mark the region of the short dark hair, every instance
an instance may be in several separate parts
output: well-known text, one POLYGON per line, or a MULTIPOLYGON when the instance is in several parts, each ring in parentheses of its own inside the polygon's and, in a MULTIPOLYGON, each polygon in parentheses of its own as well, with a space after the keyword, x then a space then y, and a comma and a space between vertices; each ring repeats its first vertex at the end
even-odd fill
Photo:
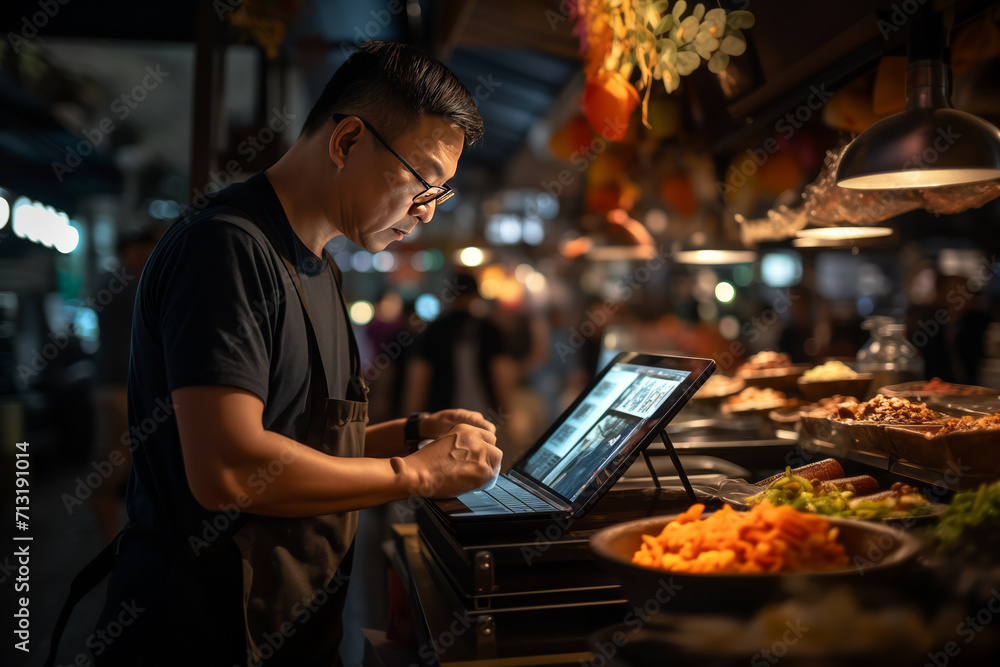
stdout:
POLYGON ((333 75, 307 117, 301 135, 310 135, 319 130, 333 114, 358 115, 371 124, 388 140, 393 140, 415 126, 422 114, 443 116, 464 130, 466 146, 474 143, 483 135, 483 122, 472 96, 455 75, 438 60, 407 44, 370 41, 361 45, 333 75))

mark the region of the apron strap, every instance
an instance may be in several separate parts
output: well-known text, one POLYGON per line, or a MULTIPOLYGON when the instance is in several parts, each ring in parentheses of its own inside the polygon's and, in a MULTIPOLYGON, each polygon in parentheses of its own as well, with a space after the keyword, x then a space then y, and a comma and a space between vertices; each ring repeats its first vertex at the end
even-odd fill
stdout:
POLYGON ((354 397, 348 397, 357 402, 366 402, 369 388, 364 380, 360 354, 356 339, 353 332, 349 312, 344 295, 342 273, 333 258, 327 252, 326 257, 332 269, 338 289, 339 297, 349 335, 349 340, 351 359, 351 368, 352 376, 350 386, 350 390, 354 392, 354 397))
MULTIPOLYGON (((222 204, 240 215, 218 214, 212 217, 236 224, 249 222, 262 232, 269 244, 279 256, 295 289, 305 317, 311 371, 310 378, 310 410, 315 414, 323 414, 325 402, 329 392, 329 387, 325 371, 304 293, 297 271, 284 250, 284 245, 277 237, 270 225, 253 218, 250 214, 228 204, 222 204)), ((310 442, 318 442, 322 440, 324 424, 322 420, 310 419, 307 428, 306 440, 310 442)))
POLYGON ((129 528, 125 528, 94 558, 76 575, 71 584, 69 594, 60 612, 54 627, 49 652, 43 667, 53 667, 61 639, 73 610, 80 600, 110 574, 113 569, 120 543, 129 528))
MULTIPOLYGON (((220 214, 213 217, 235 223, 249 221, 262 232, 268 242, 280 258, 294 286, 306 318, 313 378, 318 381, 311 385, 313 396, 326 397, 330 391, 328 383, 306 298, 295 266, 288 255, 288 250, 268 221, 257 218, 222 197, 218 197, 216 201, 221 207, 230 209, 239 215, 220 214)), ((369 390, 363 378, 359 348, 350 321, 349 313, 344 296, 342 282, 342 274, 332 257, 325 250, 323 254, 333 273, 348 334, 352 376, 349 385, 349 399, 361 402, 366 401, 369 390)))

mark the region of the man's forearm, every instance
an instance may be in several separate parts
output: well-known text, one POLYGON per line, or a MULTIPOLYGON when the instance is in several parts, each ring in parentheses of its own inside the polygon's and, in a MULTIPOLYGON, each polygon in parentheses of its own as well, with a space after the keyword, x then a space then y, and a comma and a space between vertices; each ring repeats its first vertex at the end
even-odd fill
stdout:
POLYGON ((368 425, 366 429, 365 456, 384 458, 396 456, 404 456, 408 453, 405 445, 404 431, 405 419, 395 419, 389 421, 368 425))
POLYGON ((407 497, 418 484, 399 459, 333 457, 271 431, 263 431, 243 451, 240 460, 224 465, 224 482, 210 498, 197 498, 208 509, 218 509, 236 503, 250 513, 271 516, 298 517, 321 515, 366 508, 407 497))

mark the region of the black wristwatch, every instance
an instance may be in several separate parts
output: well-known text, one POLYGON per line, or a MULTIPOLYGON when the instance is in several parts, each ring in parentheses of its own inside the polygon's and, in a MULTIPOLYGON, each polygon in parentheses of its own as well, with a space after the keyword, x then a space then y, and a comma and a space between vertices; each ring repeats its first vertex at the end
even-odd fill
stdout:
POLYGON ((409 415, 406 420, 404 428, 404 440, 409 453, 417 452, 419 443, 426 439, 420 435, 420 421, 430 413, 424 412, 417 412, 409 415))

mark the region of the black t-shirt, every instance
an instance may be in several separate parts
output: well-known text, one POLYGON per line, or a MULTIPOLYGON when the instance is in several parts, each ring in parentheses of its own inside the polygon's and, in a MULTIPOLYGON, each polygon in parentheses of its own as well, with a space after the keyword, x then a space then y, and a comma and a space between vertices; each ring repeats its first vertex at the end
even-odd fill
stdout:
MULTIPOLYGON (((216 207, 189 214, 172 224, 157 244, 140 278, 132 329, 132 351, 128 381, 130 438, 134 456, 127 503, 130 520, 139 526, 184 539, 201 529, 202 521, 213 516, 198 505, 187 482, 170 392, 186 386, 221 385, 236 387, 256 394, 264 403, 264 427, 301 442, 305 439, 309 419, 311 375, 306 319, 293 284, 277 252, 250 233, 252 222, 243 226, 214 217, 223 211, 216 207)), ((351 374, 347 320, 329 262, 314 255, 293 232, 276 194, 263 173, 219 193, 226 201, 272 225, 297 268, 315 331, 332 399, 346 397, 351 374)))
POLYGON ((96 383, 107 385, 124 385, 128 376, 131 322, 139 278, 121 267, 118 271, 101 276, 94 294, 94 302, 97 313, 100 338, 100 346, 95 357, 96 373, 96 383))

